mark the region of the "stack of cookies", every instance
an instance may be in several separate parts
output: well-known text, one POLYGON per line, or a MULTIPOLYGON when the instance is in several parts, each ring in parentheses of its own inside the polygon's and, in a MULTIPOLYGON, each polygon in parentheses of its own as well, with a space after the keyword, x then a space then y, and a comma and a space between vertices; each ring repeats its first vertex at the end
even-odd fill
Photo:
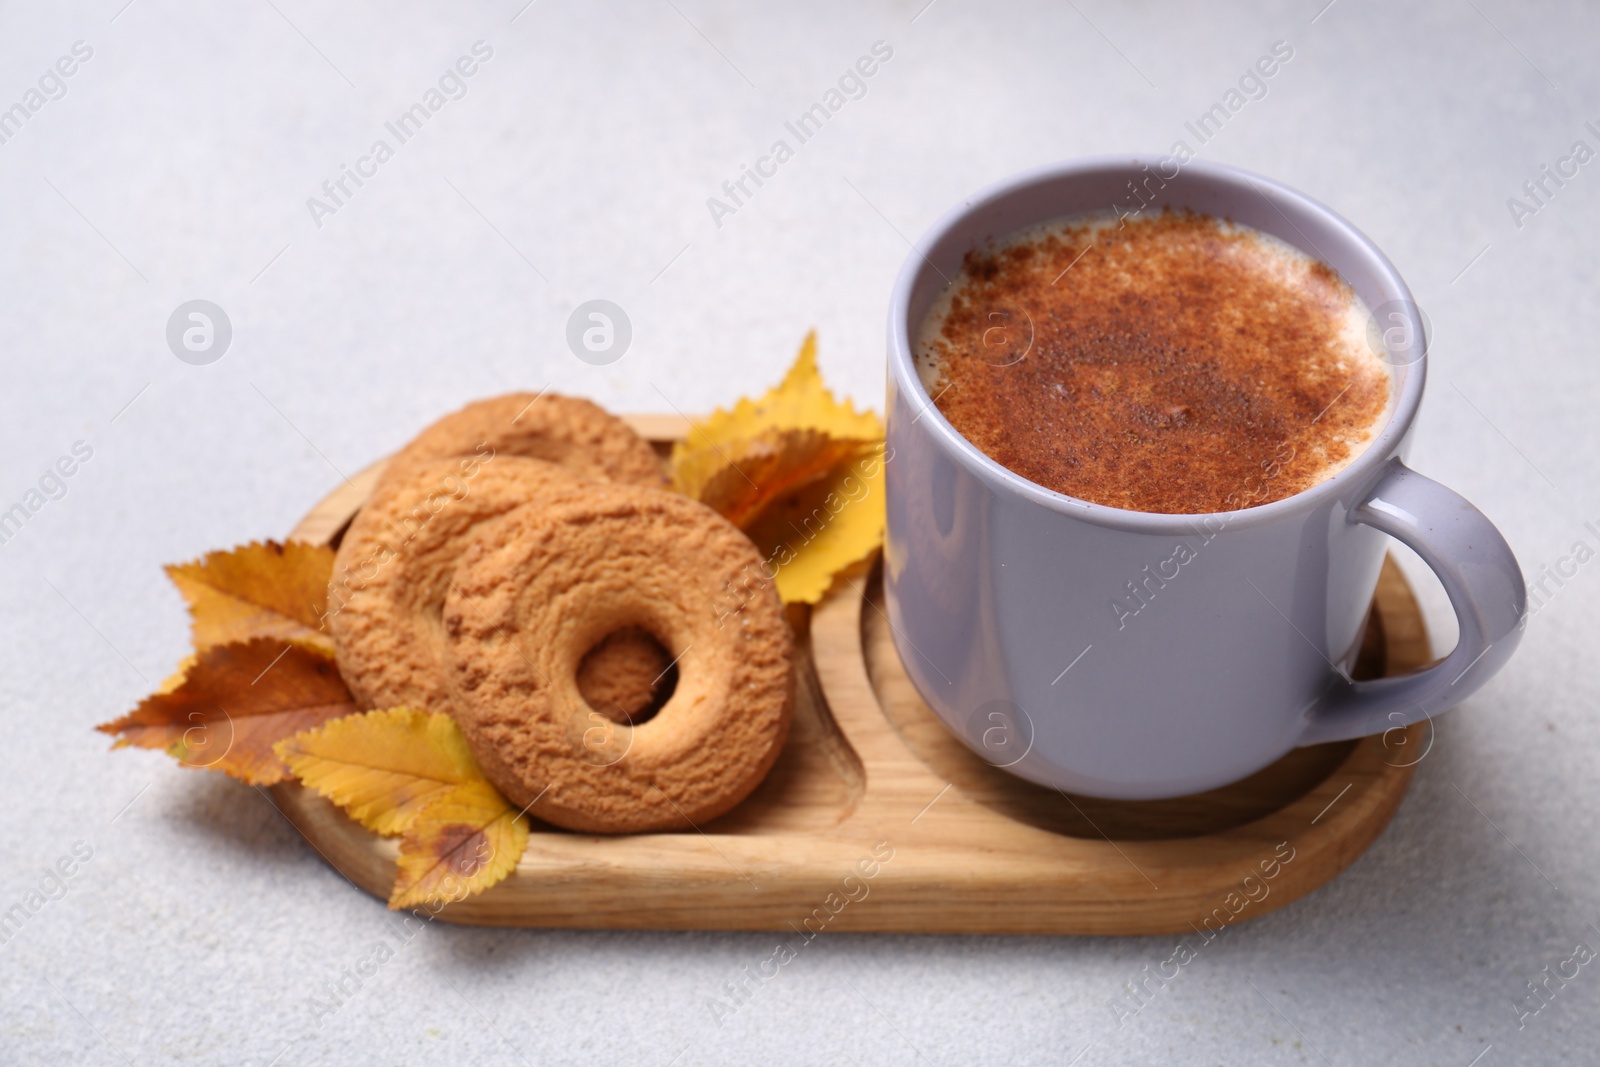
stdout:
POLYGON ((756 547, 716 511, 668 489, 656 452, 625 423, 587 400, 552 395, 512 394, 470 405, 432 425, 391 459, 371 496, 341 538, 329 594, 330 625, 340 671, 361 705, 372 708, 409 707, 450 714, 460 726, 487 777, 515 804, 547 822, 578 831, 608 833, 686 829, 722 814, 749 794, 772 766, 788 732, 794 693, 792 639, 782 606, 756 547), (728 611, 729 589, 738 590, 738 610, 728 611))

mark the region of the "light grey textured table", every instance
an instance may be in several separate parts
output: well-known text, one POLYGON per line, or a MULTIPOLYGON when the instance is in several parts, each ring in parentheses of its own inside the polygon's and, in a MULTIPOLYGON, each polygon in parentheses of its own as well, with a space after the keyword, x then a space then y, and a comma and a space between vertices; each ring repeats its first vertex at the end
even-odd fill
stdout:
MULTIPOLYGON (((1478 1064, 1592 1062, 1600 1043, 1600 961, 1581 967, 1535 1015, 1526 981, 1600 942, 1595 636, 1600 617, 1600 570, 1574 542, 1600 549, 1600 373, 1595 360, 1599 161, 1532 201, 1521 188, 1584 143, 1600 151, 1600 17, 1585 5, 1280 3, 1204 12, 1142 4, 996 4, 954 0, 800 6, 672 2, 321 6, 297 0, 207 4, 111 1, 0 10, 0 109, 22 102, 0 145, 0 506, 42 504, 0 548, 0 912, 26 900, 73 845, 93 857, 0 946, 0 1062, 419 1063, 1478 1064), (1433 318, 1434 366, 1415 465, 1468 495, 1500 524, 1532 576, 1562 568, 1511 667, 1440 726, 1407 802, 1385 836, 1340 879, 1296 905, 1231 931, 1122 1026, 1110 1005, 1174 940, 828 935, 720 1025, 709 1003, 771 952, 770 935, 424 929, 331 1015, 326 987, 394 934, 389 913, 322 864, 259 793, 146 753, 112 753, 91 726, 133 706, 187 651, 186 617, 159 564, 286 529, 328 487, 469 397, 548 385, 625 410, 702 410, 773 382, 813 324, 828 378, 861 401, 881 407, 883 321, 889 285, 911 238, 963 194, 1018 169, 1076 154, 1167 149, 1182 138, 1201 155, 1274 175, 1335 206, 1389 251, 1433 318), (580 363, 563 341, 570 310, 596 296, 627 309, 633 345, 609 367, 580 363), (226 309, 234 338, 220 362, 192 367, 169 351, 164 325, 179 303, 200 297, 226 309), (1294 57, 1202 147, 1187 128, 1280 40, 1294 57), (806 144, 784 130, 880 40, 893 54, 806 144), (387 128, 481 40, 492 53, 403 145, 387 128), (706 202, 784 138, 796 149, 764 185, 715 219, 706 202), (93 455, 47 499, 28 494, 77 441, 93 455), (306 201, 356 166, 372 175, 314 213, 306 201), (39 80, 82 40, 71 78, 39 80), (380 138, 393 158, 362 163, 380 138)), ((1429 614, 1451 639, 1435 588, 1429 614)))

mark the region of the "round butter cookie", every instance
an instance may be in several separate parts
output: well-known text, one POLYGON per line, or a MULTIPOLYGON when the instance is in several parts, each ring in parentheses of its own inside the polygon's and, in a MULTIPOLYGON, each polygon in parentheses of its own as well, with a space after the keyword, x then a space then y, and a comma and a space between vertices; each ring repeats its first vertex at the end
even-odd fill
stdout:
POLYGON ((761 782, 782 748, 792 715, 794 680, 792 640, 783 607, 756 548, 737 528, 706 506, 671 492, 607 485, 578 500, 520 508, 473 531, 445 600, 446 667, 457 718, 485 774, 514 804, 549 822, 578 831, 606 833, 692 828, 729 810, 761 782), (657 713, 639 726, 615 722, 583 699, 576 676, 586 653, 604 638, 626 627, 640 627, 657 640, 676 663, 677 686, 657 713))
POLYGON ((330 585, 327 621, 341 675, 361 706, 375 708, 405 706, 439 712, 451 712, 441 653, 442 642, 441 611, 465 537, 477 526, 525 505, 541 506, 584 497, 598 484, 544 461, 506 456, 489 459, 472 456, 416 463, 380 484, 349 526, 338 549, 330 585))

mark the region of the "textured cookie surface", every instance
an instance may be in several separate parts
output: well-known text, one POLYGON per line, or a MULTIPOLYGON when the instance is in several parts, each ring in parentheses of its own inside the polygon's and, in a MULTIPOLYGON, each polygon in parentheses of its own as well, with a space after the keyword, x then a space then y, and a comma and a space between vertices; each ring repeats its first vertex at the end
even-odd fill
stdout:
POLYGON ((723 813, 747 795, 769 770, 787 735, 793 700, 792 640, 782 606, 754 545, 725 519, 697 502, 663 491, 599 484, 587 497, 549 507, 522 507, 474 530, 446 598, 444 617, 448 673, 457 719, 487 776, 511 801, 550 823, 588 832, 629 832, 689 828, 723 813), (658 713, 637 727, 614 722, 584 701, 575 676, 586 653, 608 635, 631 625, 647 630, 677 662, 677 687, 658 713))
POLYGON ((329 592, 329 627, 340 672, 361 706, 380 708, 403 706, 449 713, 451 709, 441 656, 441 610, 466 535, 479 525, 529 503, 546 504, 582 497, 593 483, 543 461, 505 456, 485 460, 476 456, 416 463, 395 478, 383 481, 347 529, 338 551, 329 592))
POLYGON ((474 455, 511 456, 547 461, 586 478, 657 487, 665 485, 663 469, 651 446, 626 423, 589 400, 553 394, 513 393, 474 402, 430 425, 391 459, 382 479, 386 481, 421 462, 474 455))

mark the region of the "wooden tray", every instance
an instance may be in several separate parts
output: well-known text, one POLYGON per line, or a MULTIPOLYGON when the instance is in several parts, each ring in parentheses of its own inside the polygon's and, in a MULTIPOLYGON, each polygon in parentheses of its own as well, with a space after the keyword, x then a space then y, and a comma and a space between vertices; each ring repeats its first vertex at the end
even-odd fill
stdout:
MULTIPOLYGON (((875 566, 844 577, 815 609, 790 608, 802 657, 800 692, 792 734, 770 776, 740 807, 697 831, 602 838, 536 825, 518 868, 504 883, 444 909, 441 918, 462 923, 511 926, 778 930, 810 935, 825 930, 994 933, 1143 934, 1213 929, 1270 912, 1326 883, 1370 845, 1398 808, 1429 735, 1426 724, 1378 737, 1300 749, 1244 781, 1202 794, 1155 802, 1115 802, 1067 795, 1022 781, 985 763, 949 734, 915 693, 893 649, 875 566)), ((397 846, 349 821, 331 804, 293 782, 272 788, 278 805, 322 856, 357 885, 385 899, 394 880, 397 846)), ((1422 618, 1406 581, 1391 559, 1383 568, 1361 661, 1367 676, 1415 670, 1431 658, 1422 618)), ((375 466, 325 498, 290 536, 323 543, 337 538, 379 474, 375 466)), ((678 417, 639 417, 630 421, 663 448, 687 431, 678 417)))

